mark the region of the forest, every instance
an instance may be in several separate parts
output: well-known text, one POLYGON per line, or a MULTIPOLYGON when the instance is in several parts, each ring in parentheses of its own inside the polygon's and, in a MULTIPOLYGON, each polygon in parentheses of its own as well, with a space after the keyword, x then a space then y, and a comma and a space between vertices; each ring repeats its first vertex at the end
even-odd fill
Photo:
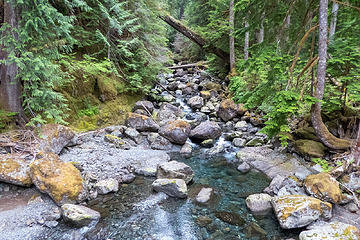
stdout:
MULTIPOLYGON (((360 0, 354 0, 137 0, 0 0, 0 222, 6 222, 1 205, 12 194, 12 190, 2 197, 1 191, 9 186, 27 188, 44 193, 59 207, 64 222, 86 226, 69 217, 81 205, 63 206, 86 202, 101 213, 89 213, 97 223, 82 234, 80 239, 149 239, 163 239, 161 234, 170 234, 170 239, 284 239, 289 236, 298 239, 311 239, 313 232, 331 240, 350 233, 350 239, 360 239, 360 37, 360 0), (191 198, 193 202, 188 208, 197 216, 188 230, 170 224, 174 232, 166 233, 156 229, 149 220, 145 223, 129 210, 112 209, 122 194, 128 196, 125 201, 143 204, 152 197, 150 189, 177 198, 191 198), (121 217, 129 214, 134 217, 143 231, 130 231, 125 223, 117 230, 110 227, 115 224, 100 209, 121 217), (115 194, 108 204, 102 198, 103 206, 94 200, 111 192, 115 194), (328 222, 326 226, 304 229, 320 219, 328 222), (132 187, 140 175, 142 195, 132 187), (260 221, 255 213, 271 209, 270 213, 260 221), (301 211, 296 205, 299 201, 309 203, 301 211), (246 184, 240 186, 235 183, 242 175, 246 184), (186 231, 191 231, 194 238, 187 238, 186 231), (125 190, 120 186, 128 184, 130 189, 125 190), (252 183, 254 190, 245 191, 252 183), (230 165, 236 164, 234 174, 230 165), (290 200, 292 207, 284 207, 290 200), (152 182, 147 178, 156 176, 152 182), (112 156, 121 156, 117 161, 112 156), (229 180, 227 174, 235 178, 229 180)), ((167 205, 160 210, 151 206, 144 213, 176 218, 180 222, 189 215, 180 211, 185 205, 179 202, 174 204, 156 194, 156 206, 167 205), (176 216, 168 215, 174 207, 176 216)), ((45 236, 49 239, 60 239, 60 231, 72 231, 58 224, 59 216, 51 232, 31 232, 30 236, 45 236)))

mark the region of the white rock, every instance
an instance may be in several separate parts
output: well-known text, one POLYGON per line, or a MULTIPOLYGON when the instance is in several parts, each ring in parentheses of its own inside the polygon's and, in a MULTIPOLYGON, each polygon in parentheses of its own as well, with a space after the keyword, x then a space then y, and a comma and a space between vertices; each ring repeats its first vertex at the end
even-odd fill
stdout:
POLYGON ((110 178, 108 179, 102 180, 96 183, 95 187, 96 187, 98 194, 103 194, 101 195, 107 194, 111 192, 117 192, 119 188, 119 184, 117 180, 110 178))
POLYGON ((331 223, 326 223, 320 226, 317 226, 310 230, 305 231, 301 232, 299 236, 300 240, 322 240, 326 239, 330 240, 346 240, 344 239, 351 240, 349 239, 355 240, 360 238, 360 231, 355 226, 339 222, 333 222, 331 223))
POLYGON ((158 179, 154 181, 152 185, 154 190, 157 192, 163 192, 170 196, 171 197, 182 198, 186 198, 187 196, 187 187, 186 182, 182 179, 158 179))
POLYGON ((272 198, 270 195, 262 193, 258 194, 254 194, 250 195, 246 198, 246 204, 249 209, 253 212, 264 212, 268 211, 272 208, 271 203, 272 198))
POLYGON ((213 194, 213 189, 211 188, 202 188, 198 194, 196 198, 196 201, 200 203, 205 203, 209 201, 211 197, 212 192, 213 194))
POLYGON ((63 219, 67 222, 68 222, 78 227, 81 227, 91 225, 96 225, 100 218, 100 213, 84 206, 69 204, 65 204, 61 207, 63 219))

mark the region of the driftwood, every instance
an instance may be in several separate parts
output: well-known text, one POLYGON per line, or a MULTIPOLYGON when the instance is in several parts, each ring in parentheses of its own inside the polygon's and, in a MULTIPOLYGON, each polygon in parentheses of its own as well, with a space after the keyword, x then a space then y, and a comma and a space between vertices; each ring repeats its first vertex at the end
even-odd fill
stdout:
POLYGON ((176 20, 176 19, 169 15, 162 15, 164 16, 159 16, 162 20, 181 33, 206 51, 210 53, 212 53, 216 55, 227 63, 229 63, 229 53, 226 52, 221 49, 214 46, 210 44, 207 44, 206 40, 203 38, 197 33, 193 31, 186 26, 180 21, 176 20))
POLYGON ((173 66, 167 68, 173 70, 178 69, 184 69, 188 68, 201 67, 206 68, 207 66, 206 67, 206 62, 200 62, 196 63, 188 64, 183 65, 173 66))

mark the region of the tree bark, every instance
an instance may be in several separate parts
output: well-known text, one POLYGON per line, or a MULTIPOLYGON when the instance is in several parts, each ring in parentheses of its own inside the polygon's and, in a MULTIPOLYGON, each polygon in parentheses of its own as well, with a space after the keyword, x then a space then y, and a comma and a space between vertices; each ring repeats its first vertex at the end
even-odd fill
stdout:
POLYGON ((223 60, 228 64, 229 62, 229 54, 219 48, 216 47, 210 44, 211 45, 206 45, 206 40, 204 39, 198 34, 187 27, 181 22, 169 15, 164 15, 166 16, 159 16, 160 18, 176 30, 183 34, 185 36, 198 45, 206 51, 212 53, 216 55, 223 60))
POLYGON ((235 71, 235 48, 234 29, 234 0, 230 0, 229 13, 229 29, 230 27, 229 40, 230 58, 230 72, 235 71))
POLYGON ((332 11, 331 10, 332 15, 331 20, 329 33, 329 37, 330 41, 332 41, 334 37, 336 30, 337 19, 337 15, 339 7, 339 4, 335 2, 333 2, 332 11))
POLYGON ((257 43, 262 43, 264 40, 264 24, 265 16, 265 12, 263 12, 261 18, 260 28, 257 34, 257 43))
MULTIPOLYGON (((244 49, 244 60, 247 61, 249 57, 249 32, 247 29, 245 33, 244 49)), ((248 28, 249 27, 248 18, 249 17, 246 17, 245 22, 245 28, 248 28)))
MULTIPOLYGON (((18 68, 15 62, 10 63, 4 63, 0 64, 0 107, 5 110, 11 112, 17 112, 17 122, 21 125, 25 125, 26 119, 22 106, 21 91, 21 84, 17 77, 18 72, 18 68)), ((18 27, 19 16, 18 12, 12 2, 4 0, 4 23, 9 24, 10 28, 9 28, 1 34, 4 37, 10 34, 13 39, 18 39, 18 35, 12 30, 18 27)), ((8 60, 9 54, 5 49, 5 46, 1 45, 0 48, 0 60, 8 60)), ((14 48, 10 50, 15 51, 14 48)))
POLYGON ((311 116, 312 124, 314 128, 317 135, 324 144, 328 147, 332 149, 347 149, 351 146, 351 142, 347 140, 337 138, 330 133, 327 128, 323 122, 321 115, 321 101, 324 95, 325 81, 327 58, 327 41, 328 11, 328 0, 320 0, 319 19, 320 17, 319 34, 319 40, 318 53, 319 59, 318 63, 316 87, 314 97, 320 101, 312 105, 311 112, 311 116))
POLYGON ((359 166, 360 164, 360 121, 359 119, 359 123, 357 137, 355 144, 355 145, 352 152, 353 154, 353 158, 355 163, 359 166))

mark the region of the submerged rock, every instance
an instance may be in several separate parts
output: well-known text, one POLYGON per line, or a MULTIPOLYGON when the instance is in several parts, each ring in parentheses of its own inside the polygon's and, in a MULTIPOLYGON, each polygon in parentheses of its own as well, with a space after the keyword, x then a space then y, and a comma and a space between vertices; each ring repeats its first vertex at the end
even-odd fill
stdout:
POLYGON ((232 225, 240 226, 240 227, 244 225, 245 224, 245 220, 239 214, 230 212, 221 211, 217 211, 215 214, 215 216, 224 222, 225 222, 232 225))
POLYGON ((251 166, 245 162, 244 162, 238 166, 237 169, 239 171, 242 173, 246 173, 250 171, 251 170, 251 166))
POLYGON ((191 131, 191 127, 190 124, 182 120, 174 120, 176 121, 171 121, 166 124, 160 128, 159 133, 162 136, 166 138, 171 142, 177 144, 183 145, 185 143, 188 138, 191 131))
POLYGON ((76 226, 77 227, 82 227, 92 225, 96 225, 100 218, 100 213, 84 206, 69 204, 64 204, 61 208, 62 214, 64 221, 76 226))
POLYGON ((134 113, 129 113, 127 118, 126 121, 127 126, 131 127, 141 132, 145 131, 154 132, 158 131, 159 127, 159 125, 153 120, 149 117, 147 116, 134 113))
POLYGON ((108 179, 102 180, 96 183, 95 187, 96 187, 98 193, 103 195, 107 194, 111 192, 117 192, 119 188, 119 182, 115 179, 110 178, 108 179))
POLYGON ((30 166, 30 175, 32 180, 34 184, 41 192, 46 193, 59 205, 67 203, 73 203, 77 201, 79 202, 85 199, 86 195, 86 189, 84 186, 82 178, 80 173, 78 169, 73 166, 73 164, 69 163, 62 162, 56 154, 52 153, 41 153, 37 155, 38 159, 33 162, 30 166))
POLYGON ((319 174, 311 175, 307 176, 304 183, 306 191, 312 196, 322 200, 325 201, 331 202, 337 204, 341 202, 342 198, 342 193, 339 186, 339 182, 329 174, 327 173, 321 173, 319 174))
POLYGON ((187 189, 186 182, 182 179, 158 179, 154 181, 152 185, 154 190, 157 192, 163 192, 170 196, 170 197, 181 198, 186 198, 187 196, 187 189))
POLYGON ((222 132, 220 126, 215 122, 210 121, 207 121, 203 122, 198 126, 192 130, 190 134, 190 138, 197 140, 199 140, 216 139, 220 137, 222 132))
POLYGON ((332 204, 328 203, 315 198, 301 195, 287 195, 273 198, 272 203, 273 208, 281 227, 285 229, 300 228, 308 225, 317 220, 321 217, 325 219, 330 219, 332 214, 332 204))
POLYGON ((200 216, 196 219, 196 223, 201 227, 204 227, 212 223, 212 219, 210 217, 206 216, 200 216))
POLYGON ((360 239, 360 232, 358 228, 352 225, 347 224, 339 222, 332 222, 330 223, 326 223, 320 226, 317 226, 312 229, 304 231, 300 233, 299 238, 301 240, 321 240, 325 239, 338 240, 353 240, 360 239))
POLYGON ((32 185, 32 180, 30 176, 29 167, 29 161, 26 160, 25 157, 19 154, 4 154, 6 155, 1 155, 0 164, 0 181, 21 186, 25 186, 27 187, 31 185, 32 185))
POLYGON ((157 174, 157 178, 162 179, 166 178, 171 179, 184 179, 187 184, 193 180, 194 174, 192 168, 184 163, 175 161, 169 161, 171 162, 164 163, 159 165, 158 168, 157 174))
POLYGON ((259 213, 262 212, 266 212, 272 209, 271 202, 272 198, 270 195, 262 193, 259 194, 253 194, 247 197, 246 200, 246 204, 249 209, 253 212, 259 213))
POLYGON ((211 188, 202 188, 196 197, 195 201, 196 200, 199 203, 204 203, 208 202, 211 198, 212 192, 213 194, 213 189, 211 188))

